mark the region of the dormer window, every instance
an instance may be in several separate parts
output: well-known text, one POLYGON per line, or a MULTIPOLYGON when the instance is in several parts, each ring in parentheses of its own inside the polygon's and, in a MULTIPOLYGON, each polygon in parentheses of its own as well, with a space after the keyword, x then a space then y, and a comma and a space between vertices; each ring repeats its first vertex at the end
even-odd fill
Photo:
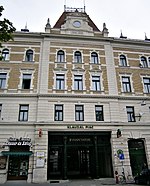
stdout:
POLYGON ((57 62, 65 62, 65 54, 63 50, 59 50, 57 53, 57 62))
POLYGON ((123 66, 127 66, 127 62, 126 57, 125 55, 120 55, 120 65, 123 66))
POLYGON ((148 68, 148 63, 146 57, 142 56, 140 60, 140 67, 147 68, 148 68))
POLYGON ((80 51, 76 51, 74 54, 74 62, 77 63, 82 63, 82 56, 80 51))
POLYGON ((3 56, 2 60, 6 61, 9 60, 9 49, 6 49, 6 48, 2 50, 2 58, 3 56))
POLYGON ((98 64, 99 63, 98 58, 98 54, 96 52, 92 52, 91 55, 91 63, 96 64, 98 64))
POLYGON ((25 61, 29 61, 27 62, 33 61, 33 50, 30 49, 26 51, 25 61))

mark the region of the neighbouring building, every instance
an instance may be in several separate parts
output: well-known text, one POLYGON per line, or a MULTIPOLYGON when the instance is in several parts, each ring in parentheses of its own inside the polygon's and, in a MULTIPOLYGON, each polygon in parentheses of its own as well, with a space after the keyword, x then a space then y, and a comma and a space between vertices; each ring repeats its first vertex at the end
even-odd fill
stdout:
POLYGON ((7 42, 2 44, 1 52, 2 58, 0 62, 0 182, 3 183, 9 180, 25 179, 29 182, 33 182, 37 183, 55 179, 90 178, 95 179, 113 177, 116 170, 120 175, 124 168, 126 177, 129 174, 135 175, 141 171, 144 164, 150 168, 150 43, 149 39, 141 40, 129 39, 123 36, 116 38, 108 36, 108 30, 104 22, 101 32, 87 14, 84 7, 80 9, 68 8, 65 6, 64 11, 52 29, 48 18, 44 33, 35 32, 31 32, 26 28, 19 32, 14 32, 14 41, 7 42))

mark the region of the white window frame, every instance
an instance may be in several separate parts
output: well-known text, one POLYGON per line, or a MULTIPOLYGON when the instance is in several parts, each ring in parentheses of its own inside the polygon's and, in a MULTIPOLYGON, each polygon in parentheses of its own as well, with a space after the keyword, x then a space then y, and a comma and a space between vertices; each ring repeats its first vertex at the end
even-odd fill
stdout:
POLYGON ((121 92, 124 93, 133 93, 134 91, 132 78, 132 74, 120 74, 120 78, 121 88, 121 92), (129 77, 130 81, 130 83, 131 91, 129 92, 125 92, 123 86, 122 77, 129 77))
POLYGON ((140 58, 140 67, 143 68, 149 68, 150 66, 149 58, 144 55, 141 55, 140 58), (142 60, 141 62, 141 58, 145 58, 144 64, 143 62, 142 60), (146 64, 146 65, 145 66, 145 64, 146 64))
POLYGON ((2 61, 9 61, 10 57, 10 49, 5 47, 6 48, 2 49, 2 56, 3 56, 2 61), (9 51, 8 52, 7 54, 3 55, 3 52, 5 50, 9 51))
POLYGON ((150 93, 150 85, 148 85, 148 87, 146 86, 146 88, 145 88, 145 82, 144 82, 144 79, 149 79, 150 82, 150 76, 145 76, 141 78, 143 79, 143 91, 144 93, 150 93), (149 87, 149 88, 148 88, 149 87))
MULTIPOLYGON (((100 62, 99 53, 95 51, 91 51, 90 54, 90 63, 93 64, 100 64, 100 62), (97 63, 93 62, 96 60, 92 61, 92 53, 98 54, 97 55, 97 63)), ((95 58, 94 57, 94 59, 95 59, 95 58)))
POLYGON ((57 73, 56 76, 56 80, 55 78, 56 84, 56 90, 64 90, 65 88, 65 74, 63 74, 57 73), (60 78, 58 78, 59 75, 60 78), (63 78, 62 79, 62 77, 63 77, 63 78))
POLYGON ((95 91, 101 91, 101 77, 97 75, 92 75, 91 79, 92 77, 92 90, 95 91), (98 78, 98 79, 97 80, 97 78, 98 78), (99 80, 99 81, 98 82, 98 80, 99 80))
POLYGON ((6 78, 5 87, 1 89, 7 89, 8 87, 8 82, 10 70, 0 69, 0 74, 6 74, 6 78))
POLYGON ((73 63, 78 64, 83 64, 84 63, 83 60, 83 52, 80 50, 76 50, 74 51, 73 52, 73 63), (76 52, 80 52, 81 54, 81 60, 82 61, 78 62, 77 61, 75 58, 75 54, 76 52))
POLYGON ((34 49, 30 47, 29 48, 25 48, 23 61, 26 62, 34 62, 35 60, 35 49, 34 49), (32 50, 33 52, 33 57, 32 61, 27 61, 26 58, 26 53, 28 50, 32 50))
POLYGON ((81 74, 75 74, 74 77, 74 90, 79 91, 83 91, 83 75, 81 74), (75 78, 76 76, 76 80, 75 78), (78 77, 78 78, 77 79, 77 77, 78 77), (78 80, 78 81, 77 82, 77 80, 78 80))
POLYGON ((61 48, 57 49, 56 48, 55 58, 55 62, 58 63, 65 63, 66 61, 66 50, 65 50, 61 48), (64 61, 60 62, 58 60, 57 55, 59 51, 63 51, 64 53, 64 61))
POLYGON ((127 67, 128 65, 127 55, 122 53, 119 55, 119 65, 122 67, 127 67), (121 59, 120 61, 121 57, 122 56, 126 57, 124 58, 126 63, 126 65, 123 64, 125 63, 121 63, 121 59))
POLYGON ((20 80, 20 84, 18 85, 18 89, 19 89, 24 90, 24 89, 22 89, 23 77, 24 74, 31 75, 30 89, 25 89, 26 90, 33 90, 34 86, 33 84, 34 74, 34 70, 21 70, 20 73, 20 78, 19 76, 20 80))
POLYGON ((19 107, 19 112, 18 121, 23 122, 27 122, 29 119, 29 104, 20 104, 19 107), (22 107, 26 107, 26 110, 25 108, 23 109, 20 108, 22 107), (23 114, 24 115, 21 114, 22 112, 23 114))

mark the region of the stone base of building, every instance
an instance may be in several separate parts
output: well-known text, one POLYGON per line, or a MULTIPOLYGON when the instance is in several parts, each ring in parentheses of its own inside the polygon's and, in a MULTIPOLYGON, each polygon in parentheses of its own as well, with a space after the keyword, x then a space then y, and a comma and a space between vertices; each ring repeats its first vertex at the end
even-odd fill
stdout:
POLYGON ((43 183, 47 182, 47 169, 43 168, 37 168, 33 170, 33 178, 32 182, 35 183, 43 183))

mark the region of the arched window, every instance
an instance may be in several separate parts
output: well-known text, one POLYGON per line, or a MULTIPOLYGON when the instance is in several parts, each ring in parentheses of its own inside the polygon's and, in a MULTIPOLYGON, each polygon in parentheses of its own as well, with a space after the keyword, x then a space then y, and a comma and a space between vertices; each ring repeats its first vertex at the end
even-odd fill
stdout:
POLYGON ((33 50, 29 49, 26 51, 25 61, 33 61, 33 50))
POLYGON ((126 57, 125 55, 120 55, 120 65, 123 66, 127 66, 127 62, 126 57))
POLYGON ((148 65, 150 68, 150 57, 148 57, 148 65))
POLYGON ((98 58, 98 54, 96 52, 92 52, 91 55, 91 63, 96 64, 98 64, 99 63, 98 58))
POLYGON ((5 60, 9 60, 9 49, 6 49, 6 48, 2 50, 2 58, 3 56, 2 60, 7 61, 5 60))
POLYGON ((65 62, 65 54, 63 50, 59 50, 57 53, 57 62, 65 62))
POLYGON ((142 56, 141 59, 141 61, 140 66, 144 68, 147 68, 148 66, 147 60, 146 57, 142 56))
POLYGON ((74 62, 77 63, 82 63, 82 56, 80 51, 76 51, 74 54, 74 62))

